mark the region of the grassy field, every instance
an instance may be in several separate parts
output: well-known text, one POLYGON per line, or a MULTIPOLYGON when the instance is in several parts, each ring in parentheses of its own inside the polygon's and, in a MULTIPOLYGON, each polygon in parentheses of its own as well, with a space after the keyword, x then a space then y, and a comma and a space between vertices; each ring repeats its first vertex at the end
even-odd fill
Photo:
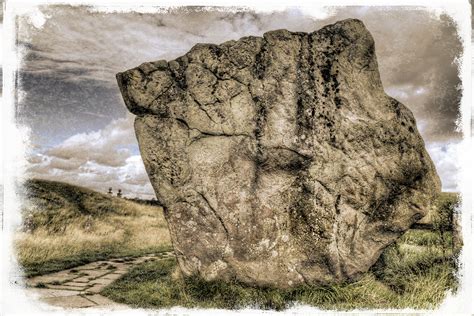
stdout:
POLYGON ((457 287, 456 269, 457 264, 451 248, 451 239, 447 238, 444 245, 439 243, 440 239, 436 233, 419 230, 410 230, 400 241, 386 250, 377 264, 357 282, 327 286, 303 286, 290 290, 281 290, 269 288, 253 288, 234 282, 206 282, 197 278, 183 278, 177 275, 175 260, 169 259, 165 261, 151 261, 138 266, 123 277, 105 289, 102 294, 116 301, 143 308, 159 308, 177 306, 190 307, 236 309, 246 307, 281 310, 290 307, 297 302, 325 309, 408 308, 430 309, 440 305, 448 290, 455 292, 457 287))
POLYGON ((27 192, 24 206, 22 211, 24 220, 22 230, 15 235, 15 247, 17 254, 17 258, 27 276, 37 275, 69 268, 90 262, 113 257, 134 256, 171 249, 167 225, 164 219, 162 209, 158 206, 142 204, 111 196, 83 188, 59 182, 39 180, 29 180, 25 186, 27 192))
POLYGON ((336 309, 340 310, 378 308, 406 308, 431 309, 440 305, 448 291, 456 292, 458 284, 457 271, 458 264, 456 259, 459 245, 455 244, 452 231, 453 225, 451 215, 457 202, 457 195, 448 193, 441 196, 437 202, 438 207, 441 211, 435 213, 425 227, 432 229, 410 229, 397 242, 386 249, 374 267, 356 282, 326 286, 303 286, 289 290, 281 290, 270 288, 252 288, 236 282, 206 282, 198 278, 183 278, 179 274, 175 260, 153 261, 142 264, 105 289, 102 294, 116 301, 143 308, 159 308, 177 306, 190 307, 236 309, 246 307, 282 310, 298 303, 311 305, 324 309, 336 309))
MULTIPOLYGON (((323 309, 386 308, 434 308, 440 304, 448 291, 456 291, 458 285, 456 276, 457 266, 456 257, 461 243, 454 233, 454 209, 459 200, 456 194, 443 193, 436 202, 437 208, 419 228, 407 231, 397 242, 386 249, 375 266, 357 282, 324 286, 303 286, 289 290, 281 290, 270 288, 252 288, 236 282, 205 282, 198 278, 183 278, 179 273, 175 260, 149 261, 136 267, 104 290, 102 294, 116 301, 137 307, 158 308, 176 306, 235 309, 245 307, 282 310, 298 303, 313 305, 323 309)), ((111 196, 64 183, 39 180, 31 180, 26 183, 27 194, 23 210, 24 224, 15 240, 18 260, 28 277, 73 267, 89 262, 113 257, 134 256, 171 249, 167 226, 161 208, 111 196)))

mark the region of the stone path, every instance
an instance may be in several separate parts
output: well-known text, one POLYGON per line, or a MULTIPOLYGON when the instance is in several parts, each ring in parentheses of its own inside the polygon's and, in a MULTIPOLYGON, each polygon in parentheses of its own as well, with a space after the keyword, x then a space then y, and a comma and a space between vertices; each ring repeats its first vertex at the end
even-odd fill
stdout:
POLYGON ((99 294, 103 289, 126 273, 129 269, 138 264, 152 260, 159 260, 175 256, 171 251, 134 258, 128 257, 99 261, 58 272, 26 279, 27 291, 38 297, 42 301, 54 306, 69 308, 105 307, 110 308, 125 308, 125 305, 114 302, 99 294))

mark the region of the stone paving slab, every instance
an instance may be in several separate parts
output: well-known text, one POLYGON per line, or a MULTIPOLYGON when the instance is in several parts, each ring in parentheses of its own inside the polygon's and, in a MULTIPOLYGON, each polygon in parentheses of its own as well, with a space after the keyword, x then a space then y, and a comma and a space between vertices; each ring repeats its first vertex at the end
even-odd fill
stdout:
POLYGON ((114 281, 121 277, 124 274, 118 273, 119 274, 113 273, 100 277, 102 278, 99 279, 104 280, 110 280, 114 281))
POLYGON ((112 272, 114 270, 81 270, 81 272, 85 274, 83 277, 91 278, 95 278, 100 277, 104 275, 112 272))
POLYGON ((95 278, 94 277, 88 276, 84 276, 82 277, 76 278, 72 281, 79 283, 87 283, 91 280, 95 278))
POLYGON ((99 293, 109 284, 96 284, 86 290, 85 293, 99 293))
MULTIPOLYGON (((96 284, 107 285, 111 283, 111 281, 114 281, 114 280, 102 278, 97 278, 99 279, 96 279, 90 282, 89 284, 94 284, 94 285, 96 284)), ((115 281, 116 279, 117 279, 116 277, 115 281)))
POLYGON ((95 294, 93 295, 88 295, 84 297, 90 300, 98 305, 113 305, 117 304, 117 303, 101 295, 95 294))
POLYGON ((38 289, 34 288, 36 289, 29 289, 30 292, 41 296, 42 297, 46 298, 53 297, 64 297, 78 295, 82 292, 78 291, 68 290, 45 289, 38 289))
POLYGON ((57 285, 52 285, 48 284, 46 285, 48 289, 66 290, 79 291, 80 291, 84 290, 87 286, 87 285, 79 287, 75 286, 57 285))
POLYGON ((84 283, 86 282, 80 283, 81 282, 70 281, 72 282, 67 282, 61 285, 72 287, 79 287, 83 288, 88 286, 89 283, 84 283))
POLYGON ((42 276, 35 277, 28 279, 26 283, 31 286, 34 286, 40 283, 63 282, 75 278, 75 277, 69 274, 66 274, 63 273, 59 274, 54 274, 42 276))
POLYGON ((160 260, 174 256, 170 252, 153 255, 148 255, 143 257, 133 258, 128 257, 111 259, 106 261, 102 260, 97 262, 90 263, 74 268, 46 275, 30 278, 26 280, 27 290, 36 296, 39 296, 41 300, 51 305, 67 308, 86 308, 88 307, 117 309, 126 308, 126 305, 117 303, 99 294, 103 289, 129 271, 134 266, 141 263, 153 260, 160 260))
MULTIPOLYGON (((111 263, 111 267, 112 266, 117 269, 127 268, 126 267, 128 266, 124 263, 117 263, 113 262, 115 263, 111 263)), ((136 262, 135 260, 134 263, 136 262)))
POLYGON ((97 304, 81 296, 77 295, 76 296, 60 297, 56 297, 42 298, 41 300, 51 305, 68 308, 79 308, 92 307, 97 305, 97 304))

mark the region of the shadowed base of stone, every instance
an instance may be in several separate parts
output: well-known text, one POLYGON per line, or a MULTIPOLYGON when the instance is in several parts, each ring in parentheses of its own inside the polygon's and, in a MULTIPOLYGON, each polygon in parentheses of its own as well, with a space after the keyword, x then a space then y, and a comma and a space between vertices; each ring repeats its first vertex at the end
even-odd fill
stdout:
POLYGON ((118 279, 136 265, 149 260, 160 260, 174 255, 170 252, 153 254, 136 258, 130 258, 128 257, 94 262, 81 266, 45 275, 30 278, 26 280, 27 292, 41 301, 53 306, 68 308, 109 308, 114 309, 126 308, 126 305, 117 303, 101 295, 100 292, 107 286, 118 279))

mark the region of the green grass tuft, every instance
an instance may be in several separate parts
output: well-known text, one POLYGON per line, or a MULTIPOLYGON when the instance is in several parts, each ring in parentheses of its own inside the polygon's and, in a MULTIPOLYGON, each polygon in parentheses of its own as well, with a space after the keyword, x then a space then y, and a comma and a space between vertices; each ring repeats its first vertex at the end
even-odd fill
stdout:
POLYGON ((407 308, 428 309, 438 307, 449 290, 455 292, 458 286, 456 274, 457 264, 454 254, 446 243, 449 238, 442 239, 434 232, 419 230, 410 230, 395 244, 387 248, 376 265, 356 282, 323 286, 302 286, 287 290, 271 288, 259 288, 247 286, 238 282, 229 282, 217 281, 207 282, 197 277, 183 278, 172 277, 177 266, 175 259, 168 259, 146 262, 136 267, 123 277, 106 288, 102 294, 115 301, 143 308, 163 308, 175 306, 209 308, 238 309, 248 307, 263 309, 283 310, 297 303, 307 304, 324 309, 335 309, 342 310, 376 308, 407 308))

